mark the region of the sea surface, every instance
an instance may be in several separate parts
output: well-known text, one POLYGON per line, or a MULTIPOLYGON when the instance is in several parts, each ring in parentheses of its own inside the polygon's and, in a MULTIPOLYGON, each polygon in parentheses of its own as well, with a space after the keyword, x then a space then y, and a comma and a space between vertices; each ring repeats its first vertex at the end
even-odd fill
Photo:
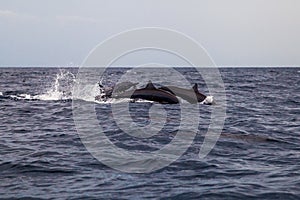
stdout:
MULTIPOLYGON (((92 155, 82 141, 74 120, 72 105, 72 93, 78 69, 74 68, 0 68, 0 199, 7 199, 300 199, 300 68, 219 68, 226 90, 226 118, 222 133, 212 151, 203 159, 199 159, 199 152, 211 120, 211 110, 214 105, 196 105, 199 109, 199 124, 196 128, 196 135, 189 147, 177 160, 162 168, 144 173, 134 173, 131 164, 127 166, 131 173, 116 169, 106 165, 92 155)), ((95 87, 85 96, 81 97, 80 101, 94 105, 97 118, 109 140, 116 146, 129 152, 154 152, 169 144, 175 138, 181 120, 180 105, 160 105, 146 101, 134 102, 121 100, 117 101, 94 102, 90 94, 98 92, 96 82, 95 87), (114 120, 115 115, 125 110, 119 109, 112 115, 112 105, 123 106, 129 105, 131 124, 126 125, 128 118, 121 122, 132 132, 137 131, 131 126, 133 122, 142 127, 151 124, 152 119, 158 124, 161 118, 167 123, 150 137, 141 138, 125 133, 114 120), (150 116, 149 110, 154 104, 156 109, 150 116), (159 108, 165 110, 161 114, 159 108)), ((190 83, 198 83, 199 90, 206 94, 210 94, 202 77, 193 68, 179 68, 175 70, 183 75, 190 83)), ((108 86, 112 86, 129 68, 114 68, 106 70, 106 75, 98 79, 108 86)), ((196 119, 191 116, 187 123, 192 123, 196 119)), ((161 79, 171 76, 161 73, 161 79)))

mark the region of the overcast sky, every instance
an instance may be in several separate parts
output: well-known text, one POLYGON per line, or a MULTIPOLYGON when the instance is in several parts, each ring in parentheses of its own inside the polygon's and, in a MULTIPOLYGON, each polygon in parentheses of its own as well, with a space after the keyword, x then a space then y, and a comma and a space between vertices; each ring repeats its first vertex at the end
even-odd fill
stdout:
POLYGON ((163 27, 173 29, 184 33, 192 37, 204 46, 214 60, 217 65, 243 66, 260 65, 278 66, 287 65, 300 65, 300 0, 189 0, 185 1, 181 0, 77 0, 0 0, 0 66, 53 66, 80 65, 91 49, 108 37, 119 32, 138 27, 163 27))

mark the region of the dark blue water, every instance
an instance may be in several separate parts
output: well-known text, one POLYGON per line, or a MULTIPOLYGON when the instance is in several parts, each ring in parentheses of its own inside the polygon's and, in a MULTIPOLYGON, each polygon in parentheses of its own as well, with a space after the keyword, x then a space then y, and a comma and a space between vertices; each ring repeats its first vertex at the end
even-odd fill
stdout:
MULTIPOLYGON (((198 158, 199 151, 209 124, 210 106, 199 105, 201 116, 197 134, 192 144, 180 158, 168 166, 150 173, 127 173, 113 169, 103 164, 92 156, 83 144, 78 134, 73 120, 71 92, 77 69, 21 68, 1 68, 0 73, 0 181, 0 197, 4 199, 22 198, 47 199, 208 199, 300 199, 300 68, 238 68, 220 69, 226 89, 227 101, 227 115, 222 134, 213 150, 202 160, 198 158)), ((154 151, 169 143, 175 137, 179 121, 178 105, 164 105, 168 115, 168 124, 157 135, 147 139, 138 139, 123 133, 112 119, 110 104, 96 104, 97 117, 106 134, 116 146, 131 151, 154 151)), ((148 111, 152 104, 148 102, 130 103, 131 116, 134 121, 142 125, 149 123, 148 111)), ((199 83, 200 88, 204 93, 208 92, 201 77, 191 69, 179 69, 189 80, 199 83)), ((112 69, 105 81, 112 82, 126 69, 112 69)))

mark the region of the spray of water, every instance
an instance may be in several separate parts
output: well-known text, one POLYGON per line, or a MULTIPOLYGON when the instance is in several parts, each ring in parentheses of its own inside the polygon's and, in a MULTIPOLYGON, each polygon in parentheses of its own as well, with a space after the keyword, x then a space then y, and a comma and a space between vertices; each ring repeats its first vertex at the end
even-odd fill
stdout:
POLYGON ((58 73, 57 72, 55 80, 54 82, 50 89, 45 93, 40 95, 36 95, 34 98, 42 100, 64 100, 71 99, 72 97, 72 92, 71 94, 72 88, 76 80, 74 74, 64 69, 60 69, 58 73))

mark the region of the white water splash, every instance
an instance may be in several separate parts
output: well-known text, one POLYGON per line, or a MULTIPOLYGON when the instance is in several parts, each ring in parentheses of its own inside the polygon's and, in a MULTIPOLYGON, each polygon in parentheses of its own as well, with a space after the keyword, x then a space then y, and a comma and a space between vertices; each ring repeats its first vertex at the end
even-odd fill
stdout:
POLYGON ((51 87, 46 93, 39 95, 37 95, 33 97, 34 99, 45 100, 67 100, 72 98, 72 88, 76 80, 74 74, 66 70, 62 69, 60 69, 56 76, 54 83, 51 87))
POLYGON ((213 96, 208 96, 199 104, 214 104, 215 102, 213 96))
POLYGON ((3 95, 1 96, 5 96, 12 99, 19 100, 38 100, 33 96, 32 96, 29 94, 18 94, 14 95, 3 95))
POLYGON ((154 103, 153 101, 141 99, 137 99, 123 98, 118 98, 120 99, 113 98, 101 99, 95 100, 95 97, 93 97, 94 99, 92 100, 96 103, 101 104, 113 104, 124 103, 128 103, 132 102, 137 103, 147 102, 154 103))
POLYGON ((98 83, 93 84, 95 85, 86 85, 81 88, 80 92, 75 92, 72 97, 74 99, 87 101, 91 102, 95 102, 95 97, 101 94, 98 85, 98 83))
POLYGON ((1 92, 0 91, 0 96, 5 96, 8 98, 11 98, 17 100, 42 100, 46 101, 61 100, 68 100, 72 99, 72 89, 75 82, 76 82, 75 75, 69 71, 68 71, 64 69, 60 69, 58 73, 56 75, 53 83, 49 89, 44 93, 36 95, 26 94, 21 94, 5 95, 1 92))

